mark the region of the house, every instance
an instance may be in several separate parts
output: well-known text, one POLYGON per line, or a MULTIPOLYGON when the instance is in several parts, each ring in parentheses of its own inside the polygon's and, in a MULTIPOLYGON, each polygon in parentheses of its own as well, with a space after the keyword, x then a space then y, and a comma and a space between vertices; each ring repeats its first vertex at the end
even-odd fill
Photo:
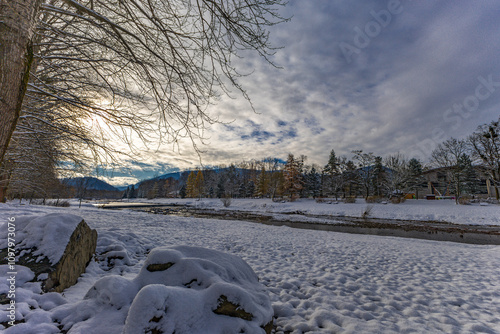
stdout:
MULTIPOLYGON (((425 181, 425 186, 419 189, 423 194, 440 197, 450 197, 454 195, 454 186, 450 177, 451 171, 451 167, 440 167, 438 168, 430 169, 423 172, 422 175, 425 181)), ((473 182, 467 182, 465 193, 482 198, 490 197, 495 198, 495 189, 487 174, 483 166, 476 166, 474 167, 477 177, 473 182)))

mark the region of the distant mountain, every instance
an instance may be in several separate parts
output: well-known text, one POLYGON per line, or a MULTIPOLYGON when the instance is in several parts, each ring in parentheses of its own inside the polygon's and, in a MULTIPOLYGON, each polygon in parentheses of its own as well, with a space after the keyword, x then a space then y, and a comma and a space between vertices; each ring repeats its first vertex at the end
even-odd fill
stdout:
POLYGON ((152 180, 156 180, 172 178, 178 180, 181 176, 182 172, 172 172, 174 173, 169 173, 152 178, 152 180))
POLYGON ((79 177, 75 178, 67 178, 60 180, 63 184, 77 188, 79 187, 83 187, 89 190, 94 190, 115 191, 119 191, 118 189, 103 181, 93 177, 79 177))

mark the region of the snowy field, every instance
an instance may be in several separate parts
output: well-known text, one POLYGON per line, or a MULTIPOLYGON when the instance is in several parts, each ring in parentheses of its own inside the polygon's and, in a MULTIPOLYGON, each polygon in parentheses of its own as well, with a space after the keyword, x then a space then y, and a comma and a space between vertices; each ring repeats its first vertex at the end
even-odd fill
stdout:
MULTIPOLYGON (((7 329, 4 333, 60 333, 53 321, 63 318, 65 323, 76 323, 70 333, 121 333, 126 312, 110 314, 96 308, 82 316, 79 305, 90 287, 101 277, 115 275, 131 278, 137 276, 149 250, 155 247, 183 245, 200 246, 239 256, 251 266, 267 289, 274 309, 277 333, 500 333, 500 247, 471 245, 454 243, 295 229, 242 222, 155 215, 129 210, 117 211, 97 209, 88 204, 82 207, 58 208, 35 206, 20 206, 14 203, 0 205, 0 217, 2 238, 6 232, 5 223, 9 217, 30 214, 61 212, 79 215, 93 228, 98 230, 98 251, 113 248, 125 257, 107 272, 103 263, 92 262, 77 284, 64 292, 62 298, 53 293, 36 295, 39 283, 26 283, 18 287, 18 319, 24 318, 26 323, 7 329)), ((410 201, 399 205, 373 204, 372 217, 440 220, 472 224, 499 224, 499 206, 457 206, 445 202, 410 201)), ((360 216, 367 204, 319 204, 309 201, 294 203, 273 203, 268 200, 235 200, 230 208, 250 211, 289 212, 299 210, 312 213, 353 216, 360 216)), ((223 208, 219 200, 197 202, 191 201, 194 205, 223 208)), ((5 321, 5 310, 0 315, 0 322, 5 321)), ((4 290, 7 282, 0 282, 0 290, 4 290)))

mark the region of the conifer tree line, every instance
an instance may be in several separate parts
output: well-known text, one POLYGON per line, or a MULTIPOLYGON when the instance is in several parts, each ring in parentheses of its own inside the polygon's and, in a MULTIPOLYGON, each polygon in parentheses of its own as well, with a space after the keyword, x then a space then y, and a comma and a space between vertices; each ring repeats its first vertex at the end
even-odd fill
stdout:
POLYGON ((184 172, 179 179, 151 180, 141 183, 137 189, 139 197, 153 197, 224 198, 246 198, 259 197, 278 198, 285 197, 289 199, 326 197, 338 199, 362 196, 366 199, 371 197, 380 198, 402 197, 409 193, 415 193, 418 199, 420 189, 427 187, 427 181, 423 175, 424 171, 437 168, 442 170, 450 187, 449 192, 457 198, 464 195, 474 195, 480 192, 480 184, 484 178, 488 178, 498 201, 500 180, 500 119, 478 127, 476 131, 465 139, 451 138, 437 145, 430 155, 430 162, 426 164, 415 158, 409 158, 399 153, 383 157, 358 150, 351 151, 351 157, 337 156, 334 150, 330 151, 327 162, 323 167, 316 164, 307 164, 307 157, 303 155, 297 157, 290 153, 285 161, 275 158, 248 161, 229 165, 184 172))

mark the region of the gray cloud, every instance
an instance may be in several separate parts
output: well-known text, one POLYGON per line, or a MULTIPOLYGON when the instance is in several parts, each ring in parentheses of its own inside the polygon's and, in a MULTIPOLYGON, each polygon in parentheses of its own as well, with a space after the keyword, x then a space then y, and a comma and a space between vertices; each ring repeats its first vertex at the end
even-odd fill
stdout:
MULTIPOLYGON (((206 133, 208 140, 201 155, 203 164, 215 164, 269 156, 285 157, 288 152, 308 155, 310 163, 325 163, 332 148, 339 154, 347 154, 357 148, 383 155, 400 151, 404 153, 413 152, 417 144, 435 138, 463 137, 480 125, 499 117, 500 86, 487 99, 481 100, 477 109, 466 118, 452 110, 454 105, 463 103, 468 96, 473 96, 480 82, 479 77, 487 79, 490 74, 495 82, 500 82, 500 26, 498 22, 500 3, 494 0, 474 2, 464 0, 432 2, 402 1, 400 13, 391 16, 391 21, 369 40, 369 45, 359 50, 348 63, 340 47, 342 42, 354 45, 357 28, 362 29, 375 22, 374 14, 387 9, 391 1, 339 1, 321 0, 309 1, 291 0, 283 15, 293 16, 292 22, 273 27, 272 36, 275 45, 285 46, 276 53, 274 61, 284 69, 275 69, 256 57, 248 57, 240 61, 245 68, 255 68, 253 74, 240 80, 251 98, 256 111, 242 98, 224 98, 210 110, 222 120, 232 123, 214 125, 206 133)), ((181 144, 181 157, 165 148, 154 157, 181 168, 193 167, 201 163, 188 142, 181 144)), ((427 149, 420 154, 430 154, 427 149)))

